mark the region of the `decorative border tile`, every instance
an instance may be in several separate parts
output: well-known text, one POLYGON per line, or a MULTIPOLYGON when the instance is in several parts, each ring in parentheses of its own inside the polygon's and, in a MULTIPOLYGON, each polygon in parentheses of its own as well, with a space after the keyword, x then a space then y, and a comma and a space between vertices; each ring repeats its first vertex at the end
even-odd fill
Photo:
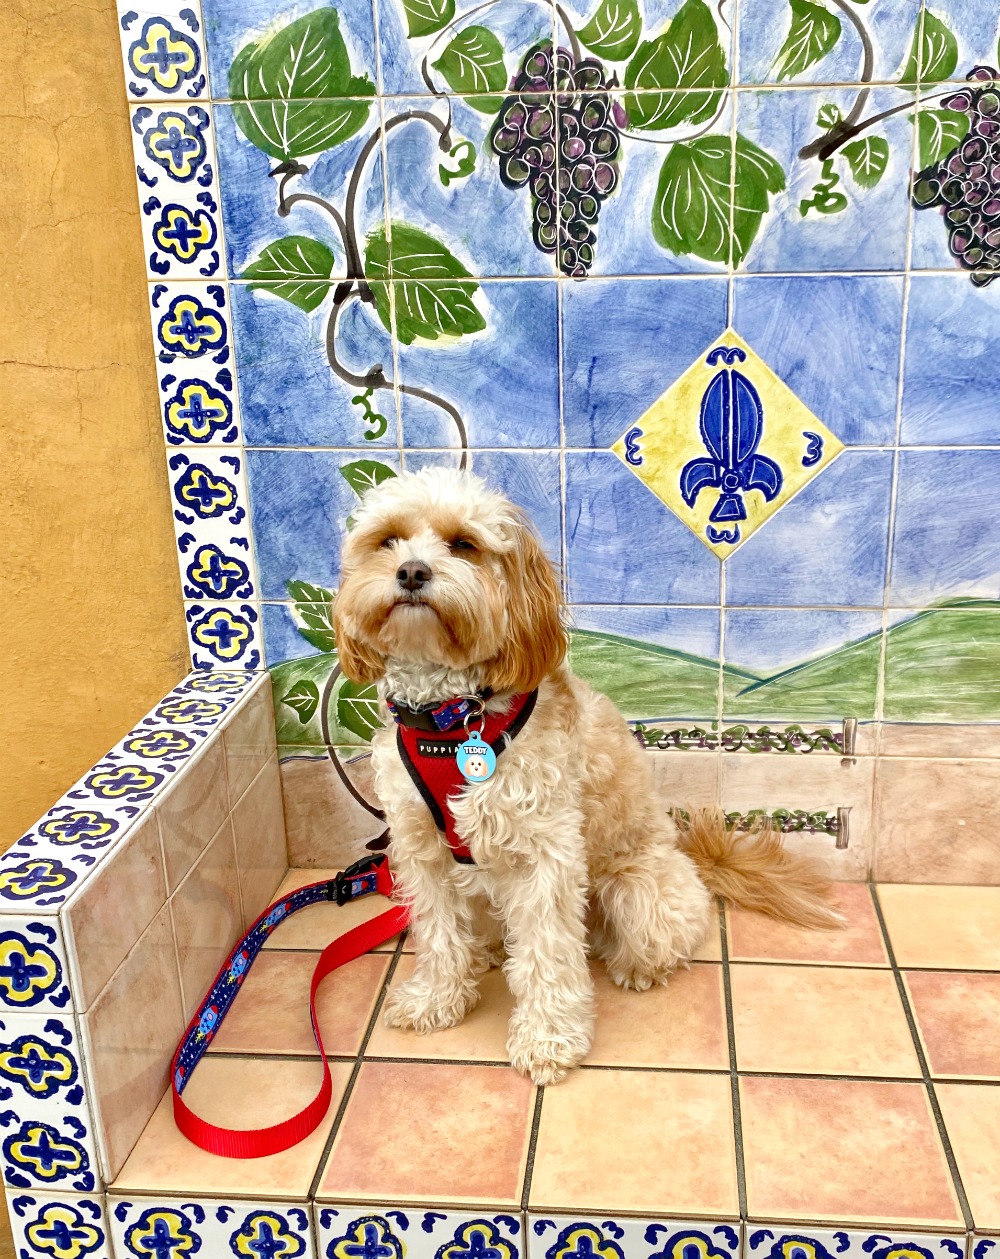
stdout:
POLYGON ((82 1054, 72 1016, 5 1013, 0 1020, 0 1152, 6 1186, 19 1188, 68 1189, 78 1192, 93 1192, 99 1185, 99 1165, 91 1113, 85 1096, 82 1054))
POLYGON ((358 1206, 337 1207, 315 1204, 319 1259, 350 1259, 356 1255, 377 1254, 391 1259, 446 1259, 522 1259, 522 1216, 515 1214, 437 1212, 419 1208, 392 1209, 358 1206))
POLYGON ((966 1259, 965 1235, 947 1236, 900 1232, 895 1230, 886 1233, 855 1229, 835 1230, 814 1228, 810 1225, 759 1225, 749 1222, 746 1227, 745 1259, 836 1259, 839 1255, 852 1259, 924 1259, 966 1259))
POLYGON ((541 1216, 529 1215, 527 1236, 528 1259, 614 1259, 741 1259, 741 1222, 636 1219, 628 1217, 600 1219, 574 1216, 541 1216))
POLYGON ((154 1254, 187 1255, 199 1252, 206 1259, 219 1259, 230 1254, 242 1259, 248 1256, 267 1256, 278 1259, 314 1259, 314 1247, 310 1214, 307 1205, 245 1201, 190 1200, 112 1197, 108 1201, 109 1227, 119 1259, 147 1259, 154 1254), (155 1248, 162 1240, 162 1249, 155 1248))
POLYGON ((120 5, 119 28, 127 92, 131 100, 186 100, 206 98, 209 94, 206 57, 199 0, 168 0, 154 8, 132 9, 126 4, 120 5))
POLYGON ((109 1236, 103 1195, 62 1195, 58 1197, 40 1194, 8 1191, 8 1207, 15 1252, 22 1259, 38 1256, 48 1259, 114 1259, 109 1236))
POLYGON ((183 595, 188 599, 252 599, 257 593, 242 450, 237 449, 229 452, 177 450, 168 453, 168 470, 183 595))
POLYGON ((145 196, 140 188, 141 226, 150 278, 163 277, 198 279, 222 278, 224 274, 221 222, 217 195, 211 190, 193 188, 186 185, 176 185, 171 188, 157 189, 145 196))
POLYGON ((185 603, 185 612, 192 653, 192 663, 196 669, 211 670, 236 666, 251 670, 263 668, 263 643, 258 605, 248 603, 197 603, 185 603))
MULTIPOLYGON (((6 1012, 54 1011, 65 1015, 70 1007, 71 996, 68 981, 67 955, 58 923, 50 919, 43 921, 10 915, 5 910, 0 920, 0 1009, 6 1012)), ((5 873, 7 865, 6 854, 2 865, 5 873)))
POLYGON ((838 731, 829 726, 807 730, 796 724, 781 726, 735 724, 719 730, 713 723, 702 726, 680 726, 664 730, 638 721, 634 726, 634 733, 640 744, 649 750, 664 751, 674 750, 691 751, 701 750, 731 752, 743 751, 755 754, 769 752, 784 753, 834 753, 841 756, 851 754, 849 734, 843 728, 838 731))

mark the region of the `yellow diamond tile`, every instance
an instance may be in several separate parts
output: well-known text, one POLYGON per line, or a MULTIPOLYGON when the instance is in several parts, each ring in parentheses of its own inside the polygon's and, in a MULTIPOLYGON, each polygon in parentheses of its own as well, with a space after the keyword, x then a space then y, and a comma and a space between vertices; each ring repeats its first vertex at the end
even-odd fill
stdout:
POLYGON ((720 558, 727 557, 843 451, 843 445, 731 328, 707 349, 616 442, 612 449, 639 479, 720 558))

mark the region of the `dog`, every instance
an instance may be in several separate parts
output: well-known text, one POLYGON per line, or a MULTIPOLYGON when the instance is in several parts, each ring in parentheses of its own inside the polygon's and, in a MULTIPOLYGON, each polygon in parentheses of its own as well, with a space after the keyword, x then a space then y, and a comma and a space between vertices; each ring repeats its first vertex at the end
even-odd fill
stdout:
POLYGON ((610 700, 570 673, 559 580, 524 512, 470 473, 431 468, 385 481, 366 494, 343 545, 340 585, 332 609, 341 670, 356 684, 378 683, 386 725, 371 739, 375 786, 391 829, 390 853, 399 894, 410 910, 416 956, 413 976, 390 991, 383 1009, 387 1024, 424 1033, 457 1025, 478 1002, 478 980, 488 967, 501 964, 515 1000, 506 1049, 513 1067, 539 1085, 553 1085, 584 1059, 591 1047, 595 1014, 589 956, 603 960, 610 978, 623 989, 644 990, 664 982, 702 944, 714 911, 713 894, 810 926, 835 927, 838 917, 824 902, 825 880, 772 836, 738 837, 704 820, 681 835, 657 798, 648 756, 610 700), (420 747, 435 764, 421 774, 447 773, 453 746, 498 727, 496 769, 477 764, 474 783, 461 782, 438 807, 415 768, 420 747), (466 714, 449 732, 430 733, 429 716, 450 720, 456 712, 466 714), (424 741, 408 725, 423 722, 424 741))

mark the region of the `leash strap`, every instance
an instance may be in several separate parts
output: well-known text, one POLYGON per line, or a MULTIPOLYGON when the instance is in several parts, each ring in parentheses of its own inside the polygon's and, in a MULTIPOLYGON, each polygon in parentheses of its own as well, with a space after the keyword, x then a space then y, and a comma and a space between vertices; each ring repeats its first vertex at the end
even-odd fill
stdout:
POLYGON ((309 1004, 311 1024, 324 1073, 317 1095, 297 1114, 270 1127, 258 1129, 231 1129, 211 1124, 195 1114, 180 1096, 227 1014, 245 978, 269 936, 286 917, 310 905, 334 900, 339 906, 374 891, 390 897, 394 883, 385 853, 364 858, 330 880, 305 885, 268 907, 234 948, 192 1019, 178 1047, 170 1069, 174 1116, 178 1129, 197 1146, 213 1154, 231 1158, 256 1158, 281 1152, 304 1140, 320 1123, 330 1107, 332 1080, 317 1020, 315 1004, 317 992, 325 976, 395 936, 408 925, 408 909, 398 905, 332 941, 320 954, 312 977, 309 1004))

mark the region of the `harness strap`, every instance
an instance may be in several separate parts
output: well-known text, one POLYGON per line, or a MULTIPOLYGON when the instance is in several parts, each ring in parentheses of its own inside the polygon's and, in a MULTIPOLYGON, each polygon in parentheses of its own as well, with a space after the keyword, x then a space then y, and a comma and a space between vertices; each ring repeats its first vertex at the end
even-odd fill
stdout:
POLYGON ((230 1158, 255 1158, 278 1153, 304 1140, 322 1122, 332 1098, 332 1080, 316 1016, 316 994, 324 978, 338 968, 372 950, 407 927, 409 914, 406 906, 395 906, 332 941, 319 955, 311 982, 309 1006, 311 1023, 324 1075, 317 1095, 297 1114, 266 1129, 233 1129, 214 1125, 196 1115, 183 1100, 181 1095, 230 1008, 246 976, 269 936, 282 920, 301 909, 327 900, 342 904, 375 891, 389 898, 394 882, 385 854, 378 854, 359 861, 331 880, 305 885, 266 908, 235 947, 193 1017, 175 1053, 170 1070, 174 1116, 178 1129, 193 1143, 208 1152, 230 1158))

